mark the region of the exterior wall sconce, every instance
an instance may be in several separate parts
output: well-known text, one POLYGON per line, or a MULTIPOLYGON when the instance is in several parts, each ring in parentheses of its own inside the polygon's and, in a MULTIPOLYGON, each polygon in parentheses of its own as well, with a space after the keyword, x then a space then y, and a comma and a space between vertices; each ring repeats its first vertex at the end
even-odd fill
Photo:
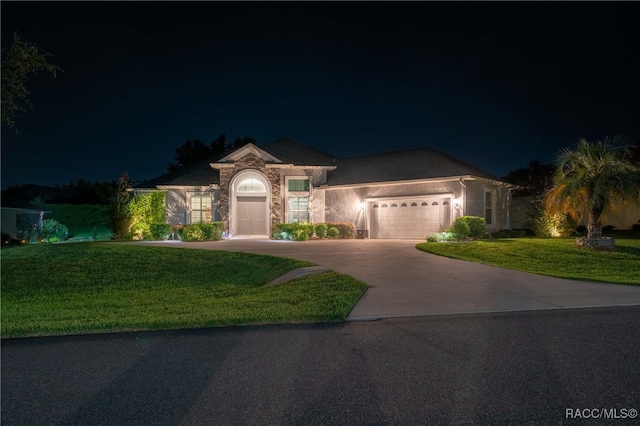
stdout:
POLYGON ((360 210, 364 210, 365 206, 365 203, 364 202, 360 202, 358 203, 358 207, 360 210))
POLYGON ((460 198, 454 198, 453 201, 453 205, 455 210, 461 210, 461 202, 460 198))

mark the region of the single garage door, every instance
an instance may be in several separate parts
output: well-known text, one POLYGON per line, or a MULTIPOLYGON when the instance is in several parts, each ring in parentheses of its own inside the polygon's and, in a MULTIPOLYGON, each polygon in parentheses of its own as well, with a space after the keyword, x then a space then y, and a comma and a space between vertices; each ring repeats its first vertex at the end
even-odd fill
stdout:
POLYGON ((429 234, 442 231, 451 225, 451 203, 449 197, 422 197, 418 198, 398 199, 369 202, 370 222, 370 238, 402 238, 423 239, 429 234))
POLYGON ((237 197, 238 221, 237 235, 267 235, 266 204, 266 197, 237 197))

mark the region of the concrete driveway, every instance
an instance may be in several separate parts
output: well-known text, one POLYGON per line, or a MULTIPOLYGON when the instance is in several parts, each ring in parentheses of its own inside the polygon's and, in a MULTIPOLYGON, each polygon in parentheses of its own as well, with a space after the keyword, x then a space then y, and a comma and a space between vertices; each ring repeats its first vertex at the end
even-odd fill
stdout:
POLYGON ((640 287, 567 280, 509 270, 478 263, 455 260, 430 254, 417 250, 414 245, 422 241, 402 240, 315 240, 303 242, 260 240, 256 239, 233 239, 216 242, 190 243, 148 243, 155 245, 172 245, 177 247, 249 252, 301 259, 350 275, 367 283, 370 287, 349 315, 349 320, 363 320, 407 316, 571 308, 640 305, 640 287))

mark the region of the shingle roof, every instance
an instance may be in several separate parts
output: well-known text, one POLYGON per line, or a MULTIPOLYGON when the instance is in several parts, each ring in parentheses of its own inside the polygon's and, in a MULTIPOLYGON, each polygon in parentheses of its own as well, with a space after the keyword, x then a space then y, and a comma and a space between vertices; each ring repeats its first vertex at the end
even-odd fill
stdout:
POLYGON ((307 146, 289 138, 284 137, 260 147, 260 148, 286 163, 291 163, 296 165, 309 166, 331 166, 335 165, 335 156, 307 146))
POLYGON ((195 186, 203 186, 219 183, 219 170, 214 169, 210 166, 210 162, 214 162, 221 158, 222 154, 207 159, 165 174, 156 178, 135 185, 132 187, 141 189, 152 188, 156 188, 157 185, 195 186))
MULTIPOLYGON (((435 150, 431 148, 423 148, 351 157, 339 158, 285 137, 259 147, 265 151, 286 163, 305 166, 337 166, 336 170, 330 171, 328 175, 328 186, 339 185, 384 182, 472 175, 473 176, 497 180, 501 179, 489 173, 435 150)), ((157 185, 202 186, 219 183, 219 170, 213 169, 209 164, 220 160, 231 152, 225 153, 166 174, 154 179, 135 185, 134 188, 156 188, 157 185)))
POLYGON ((445 177, 470 175, 498 180, 500 179, 491 174, 430 148, 419 148, 407 150, 353 157, 341 158, 336 160, 337 169, 328 173, 328 186, 337 185, 382 182, 445 177))

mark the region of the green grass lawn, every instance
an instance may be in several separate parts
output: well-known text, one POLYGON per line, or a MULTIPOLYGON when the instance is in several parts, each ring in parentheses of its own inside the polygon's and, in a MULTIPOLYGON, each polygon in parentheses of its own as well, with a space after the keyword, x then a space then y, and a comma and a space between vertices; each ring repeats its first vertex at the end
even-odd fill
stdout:
POLYGON ((293 269, 312 265, 307 262, 255 254, 129 245, 114 243, 77 243, 50 245, 32 245, 1 249, 2 296, 1 301, 1 337, 87 333, 123 330, 144 330, 272 323, 343 321, 366 289, 366 284, 349 276, 332 272, 307 276, 273 287, 263 285, 293 269))
POLYGON ((415 246, 421 250, 443 256, 470 261, 480 262, 505 268, 570 279, 634 285, 640 285, 640 239, 616 239, 616 252, 598 251, 576 247, 575 238, 559 239, 525 238, 513 238, 515 239, 483 240, 467 242, 421 243, 415 246))

